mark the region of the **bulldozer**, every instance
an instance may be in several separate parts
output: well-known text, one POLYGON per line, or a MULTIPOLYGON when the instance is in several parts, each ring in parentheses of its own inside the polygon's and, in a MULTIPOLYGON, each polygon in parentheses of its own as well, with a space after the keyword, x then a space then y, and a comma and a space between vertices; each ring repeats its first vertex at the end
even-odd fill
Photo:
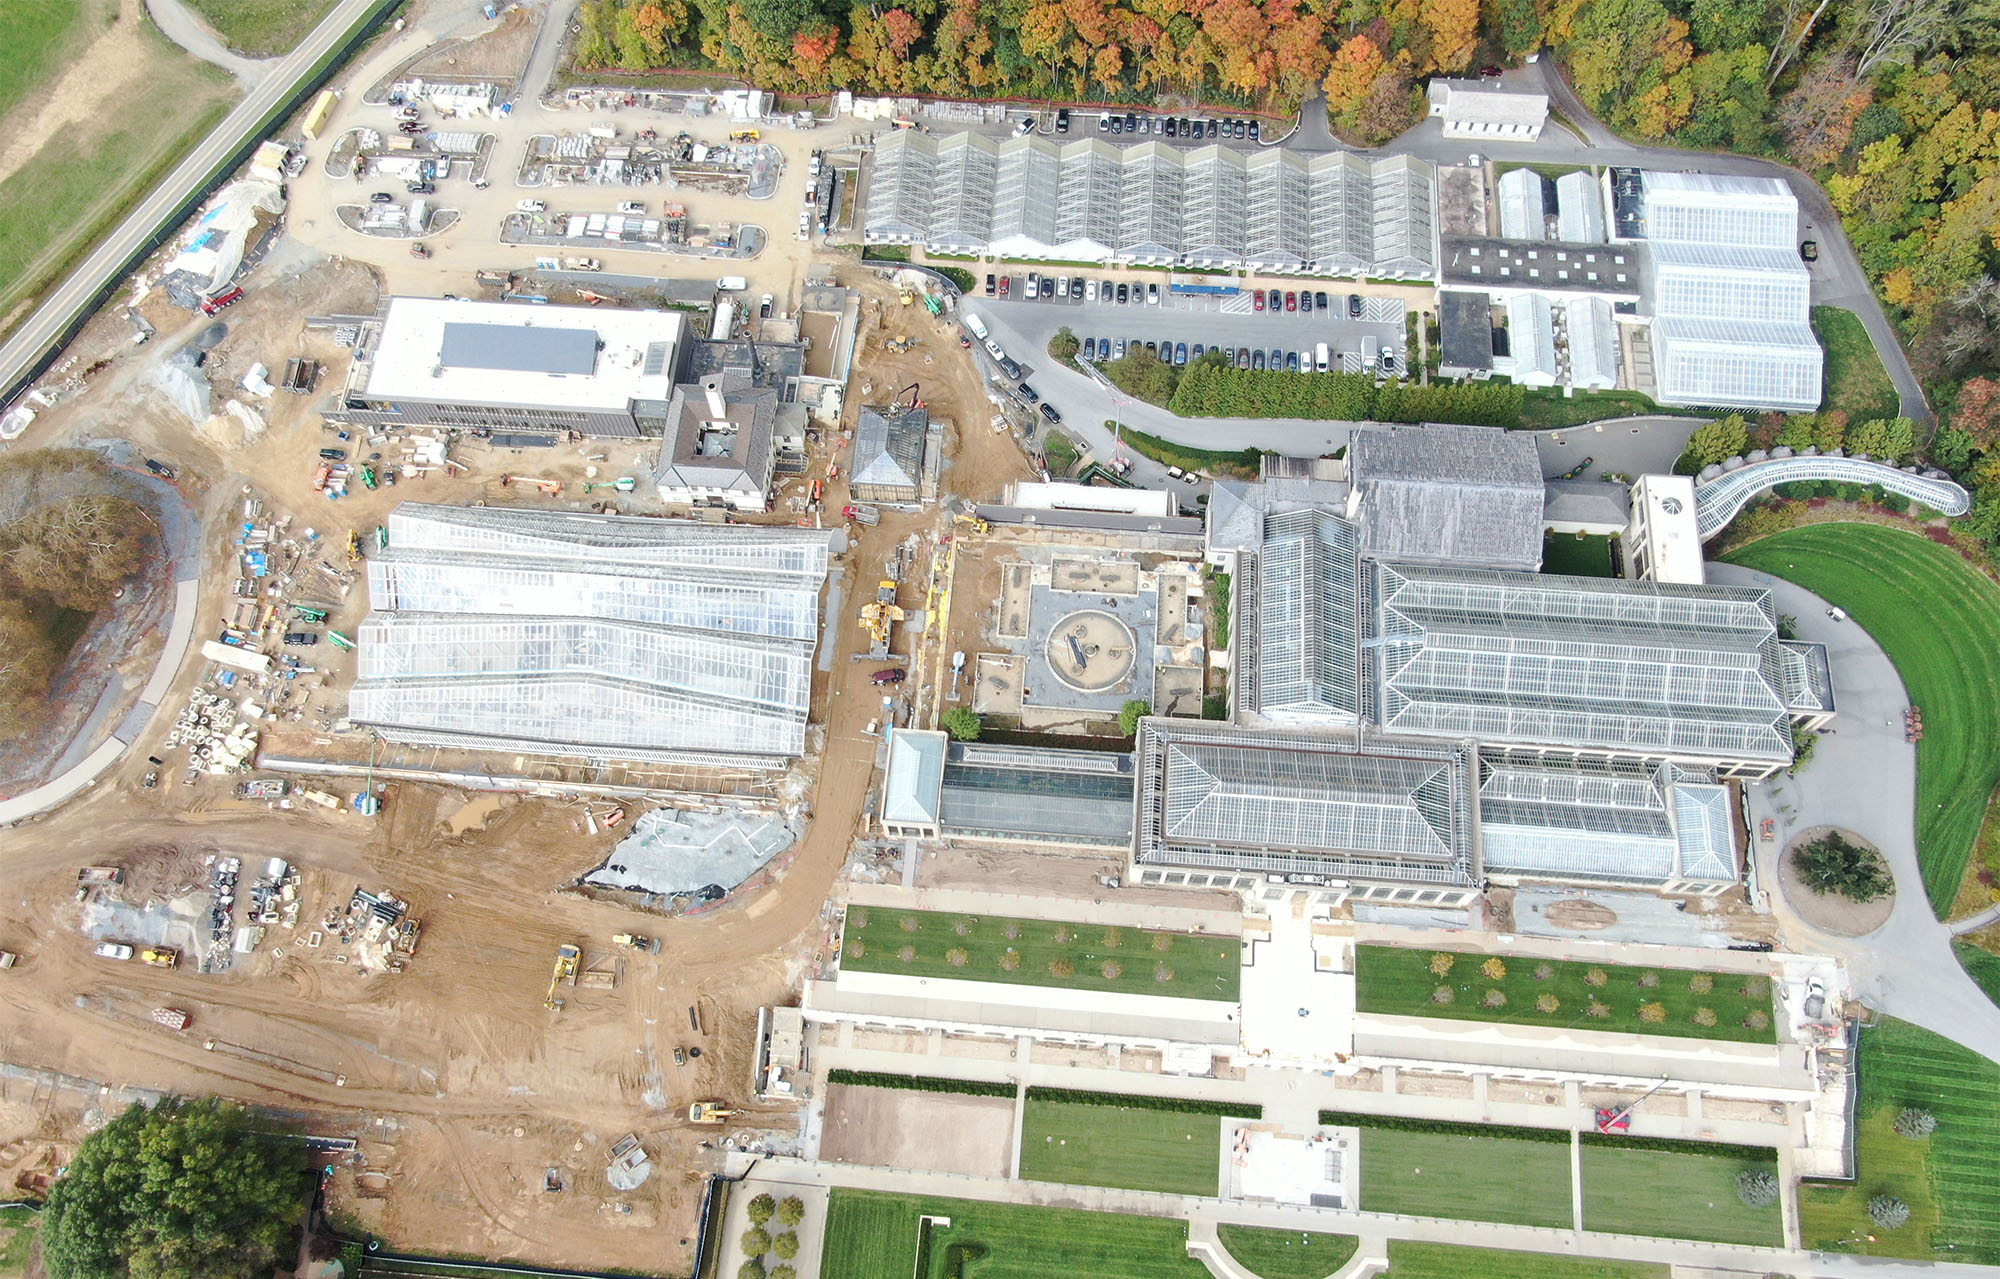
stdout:
POLYGON ((564 944, 559 947, 553 968, 551 980, 545 1000, 545 1007, 552 1011, 559 1011, 563 1006, 563 1000, 558 997, 556 991, 565 983, 575 986, 581 958, 581 948, 573 944, 564 944))
POLYGON ((628 933, 620 933, 613 936, 612 940, 615 945, 656 955, 660 952, 660 942, 656 939, 628 933))
POLYGON ((705 1125, 719 1125, 740 1113, 739 1109, 727 1106, 723 1101, 711 1099, 692 1102, 688 1114, 689 1123, 705 1125))

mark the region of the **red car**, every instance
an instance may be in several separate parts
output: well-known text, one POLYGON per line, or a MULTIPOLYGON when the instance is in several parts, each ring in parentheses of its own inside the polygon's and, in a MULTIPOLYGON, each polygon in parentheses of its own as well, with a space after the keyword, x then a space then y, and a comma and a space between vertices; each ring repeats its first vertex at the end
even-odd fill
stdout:
POLYGON ((998 283, 998 296, 1005 297, 1009 295, 1011 283, 1011 277, 1005 276, 1001 276, 998 283))
POLYGON ((1253 291, 1253 302, 1254 310, 1260 312, 1265 310, 1266 302, 1264 293, 1261 290, 1253 291))
POLYGON ((900 668, 890 668, 875 672, 872 677, 873 684, 880 685, 898 684, 905 681, 907 677, 907 671, 900 668))
POLYGON ((1298 302, 1296 293, 1292 292, 1287 292, 1284 297, 1285 309, 1288 312, 1295 312, 1298 308, 1298 302))

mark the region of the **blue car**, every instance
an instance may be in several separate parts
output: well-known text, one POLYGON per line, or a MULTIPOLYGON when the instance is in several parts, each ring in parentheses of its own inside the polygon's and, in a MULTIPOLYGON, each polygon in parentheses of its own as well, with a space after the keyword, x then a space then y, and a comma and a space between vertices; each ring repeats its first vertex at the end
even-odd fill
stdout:
POLYGON ((1188 345, 1184 342, 1176 344, 1174 362, 1176 366, 1185 366, 1188 361, 1188 345))

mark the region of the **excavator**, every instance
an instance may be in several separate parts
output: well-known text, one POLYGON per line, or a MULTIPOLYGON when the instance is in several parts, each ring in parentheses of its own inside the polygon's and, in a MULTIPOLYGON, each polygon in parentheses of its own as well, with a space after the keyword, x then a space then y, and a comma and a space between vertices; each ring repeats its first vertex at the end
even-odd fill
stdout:
POLYGON ((557 1012, 563 1008, 565 1002, 557 996, 557 990, 566 982, 572 986, 576 984, 581 958, 581 948, 573 944, 562 944, 558 950, 547 995, 544 1002, 547 1009, 557 1012))
POLYGON ((691 1123, 706 1125, 719 1125, 740 1113, 739 1109, 730 1107, 720 1100, 698 1100, 690 1104, 688 1118, 691 1123))

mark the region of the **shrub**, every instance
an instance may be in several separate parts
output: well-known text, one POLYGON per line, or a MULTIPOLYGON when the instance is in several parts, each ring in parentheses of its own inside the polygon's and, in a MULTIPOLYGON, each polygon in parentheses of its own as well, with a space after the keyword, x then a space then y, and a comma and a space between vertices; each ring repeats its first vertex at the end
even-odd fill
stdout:
POLYGON ((1900 1199, 1886 1194, 1873 1196, 1867 1203, 1867 1212, 1876 1225, 1885 1230, 1898 1230, 1908 1223, 1911 1213, 1906 1203, 1900 1199))
POLYGON ((1640 1006, 1638 1014, 1641 1021, 1650 1024, 1658 1024, 1665 1020, 1667 1012, 1663 1004, 1656 1002, 1650 1002, 1640 1006))
POLYGON ((1560 1007, 1560 999, 1552 993, 1542 993, 1535 999, 1535 1007, 1538 1012, 1546 1015, 1555 1013, 1560 1007))
POLYGON ((1750 977, 1745 979, 1738 989, 1739 996, 1745 998, 1755 998, 1767 995, 1769 990, 1768 980, 1760 977, 1750 977))
POLYGON ((797 1272, 792 1265, 782 1263, 770 1270, 768 1279, 797 1279, 797 1272))
POLYGON ((898 959, 904 963, 908 963, 913 962, 916 957, 916 952, 913 946, 903 946, 898 952, 898 959))
POLYGON ((775 1237, 772 1242, 772 1253, 781 1259, 789 1261, 796 1257, 799 1250, 799 1243, 798 1238, 794 1233, 786 1232, 775 1237))
POLYGON ((1091 1106, 1102 1106, 1188 1114, 1216 1115, 1229 1118, 1262 1119, 1262 1105, 1255 1104, 1067 1089, 1034 1085, 1027 1090, 1026 1098, 1029 1102, 1042 1101, 1091 1106))
POLYGON ((1547 981, 1553 978, 1555 971, 1553 965, 1546 962, 1540 962, 1535 965, 1532 971, 1533 979, 1539 982, 1547 981))
POLYGON ((1769 1014, 1760 1010, 1754 1010, 1745 1016, 1743 1025, 1748 1029, 1756 1031, 1761 1031, 1768 1028, 1771 1020, 1769 1014))
POLYGON ((1914 1140, 1926 1139, 1935 1132, 1937 1125, 1936 1117, 1927 1110, 1919 1108, 1904 1108, 1897 1116, 1894 1122, 1894 1130, 1904 1137, 1914 1140))
MULTIPOLYGON (((828 1081, 835 1084, 960 1095, 1013 1097, 1017 1091, 1014 1084, 838 1069, 829 1071, 828 1081)), ((787 1226, 796 1226, 803 1217, 805 1205, 797 1198, 789 1198, 777 1204, 776 1219, 787 1226)))
POLYGON ((965 937, 969 935, 970 927, 967 921, 961 920, 954 925, 954 934, 960 937, 965 937))
MULTIPOLYGON (((777 1220, 788 1227, 797 1227, 803 1220, 805 1213, 805 1206, 799 1197, 790 1196, 780 1202, 775 1215, 777 1220)), ((1013 1090, 1011 1085, 995 1085, 1011 1093, 1013 1090)))
POLYGON ((1020 924, 1011 922, 1003 929, 1003 935, 1008 941, 1018 940, 1021 934, 1020 924))
POLYGON ((1154 951, 1165 952, 1172 948, 1174 940, 1170 934, 1162 933, 1154 933, 1151 938, 1151 944, 1154 951))
POLYGON ((1102 976, 1107 980, 1117 980, 1122 976, 1123 970, 1122 965, 1115 961, 1106 960, 1101 967, 1102 976))
POLYGON ((1048 969, 1052 975, 1061 978, 1067 978, 1074 975, 1075 969, 1074 963, 1065 958, 1058 958, 1049 962, 1048 969))
POLYGON ((1431 1002, 1437 1005, 1448 1005, 1455 1001, 1455 992, 1450 986, 1439 986, 1432 991, 1431 1002))
POLYGON ((849 911, 848 916, 849 925, 853 928, 866 929, 869 925, 871 915, 866 907, 858 907, 849 911))
POLYGON ((906 915, 901 917, 899 924, 900 929, 907 933, 915 933, 919 931, 921 926, 918 920, 914 916, 906 915))
POLYGON ((1772 1172, 1762 1169, 1750 1169, 1739 1173, 1737 1180, 1737 1191, 1740 1199, 1747 1205, 1758 1208, 1767 1207, 1776 1203, 1779 1197, 1780 1186, 1777 1178, 1772 1172))
POLYGON ((1003 970, 1011 972, 1018 970, 1022 961, 1019 952, 1010 946, 999 958, 998 963, 1003 970))
POLYGON ((946 960, 951 966, 961 968, 969 962, 969 953, 964 948, 954 947, 946 952, 946 960))
POLYGON ((843 951, 851 958, 860 959, 866 955, 867 949, 864 943, 858 939, 848 941, 843 951))
POLYGON ((1155 982, 1161 984, 1171 983, 1175 978, 1175 970, 1163 963, 1156 965, 1153 975, 1155 982))
POLYGON ((1858 903, 1872 902, 1888 894, 1893 889, 1893 881, 1881 856, 1875 850, 1847 839, 1839 831, 1832 831, 1804 846, 1793 854, 1793 863, 1804 881, 1815 893, 1840 895, 1858 903))
POLYGON ((1657 988, 1661 983, 1661 977, 1657 972, 1646 971, 1639 974, 1637 981, 1639 987, 1645 989, 1657 988))
POLYGON ((759 1257, 771 1250, 772 1236, 761 1226, 753 1226, 743 1232, 739 1239, 740 1250, 747 1256, 759 1257))
POLYGON ((1491 1009, 1496 1009, 1504 1006, 1507 1002, 1507 998, 1504 992, 1496 989, 1488 989, 1482 998, 1482 1006, 1491 1009))
POLYGON ((1446 952, 1434 952, 1430 958, 1428 967, 1431 974, 1438 977, 1445 977, 1450 973, 1456 963, 1456 956, 1446 952))
POLYGON ((1604 1019, 1609 1017, 1611 1012, 1609 1005, 1594 999, 1587 1004, 1586 1013, 1589 1017, 1596 1019, 1604 1019))
POLYGON ((1705 973, 1696 973, 1690 977, 1688 987, 1691 993, 1698 994, 1708 994, 1714 989, 1714 980, 1712 975, 1705 973))
POLYGON ((1134 699, 1123 702, 1117 717, 1120 733, 1127 737, 1135 735, 1140 720, 1152 714, 1152 707, 1148 701, 1134 699))
POLYGON ((1586 985, 1595 988, 1600 988, 1606 985, 1608 981, 1608 973, 1602 968, 1591 968, 1585 974, 1583 979, 1586 985))
POLYGON ((1324 1127, 1353 1127, 1378 1130, 1533 1141, 1567 1146, 1572 1139, 1569 1129, 1514 1127, 1495 1124, 1465 1123, 1417 1118, 1405 1118, 1357 1113, 1326 1109, 1318 1112, 1318 1124, 1324 1127))
POLYGON ((1713 1009, 1706 1007, 1697 1007, 1691 1015, 1691 1020, 1697 1025, 1703 1027, 1714 1027, 1717 1023, 1717 1015, 1713 1009))
POLYGON ((1053 939, 1057 945, 1065 945, 1073 941, 1073 935, 1067 926, 1058 926, 1053 935, 1053 939))
POLYGON ((767 1274, 765 1266, 760 1256, 751 1256, 742 1263, 737 1273, 737 1279, 767 1279, 767 1274))
POLYGON ((1072 329, 1065 325, 1060 328, 1047 344, 1048 353, 1060 363, 1069 364, 1075 360, 1080 350, 1081 342, 1072 329))
POLYGON ((1122 929, 1114 927, 1104 929, 1100 945, 1107 949, 1118 949, 1122 947, 1123 937, 1122 929))
POLYGON ((977 740, 980 735, 982 725, 979 715, 968 707, 953 707, 944 712, 938 722, 954 740, 966 741, 977 740))
MULTIPOLYGON (((766 1192, 754 1197, 746 1206, 746 1217, 753 1225, 761 1227, 770 1221, 775 1212, 777 1204, 775 1198, 766 1192)), ((761 1248, 753 1250, 745 1249, 759 1253, 765 1250, 761 1248)))
POLYGON ((1494 956, 1483 961, 1480 967, 1481 974, 1489 980, 1497 981, 1503 979, 1507 973, 1507 966, 1501 958, 1494 956))

